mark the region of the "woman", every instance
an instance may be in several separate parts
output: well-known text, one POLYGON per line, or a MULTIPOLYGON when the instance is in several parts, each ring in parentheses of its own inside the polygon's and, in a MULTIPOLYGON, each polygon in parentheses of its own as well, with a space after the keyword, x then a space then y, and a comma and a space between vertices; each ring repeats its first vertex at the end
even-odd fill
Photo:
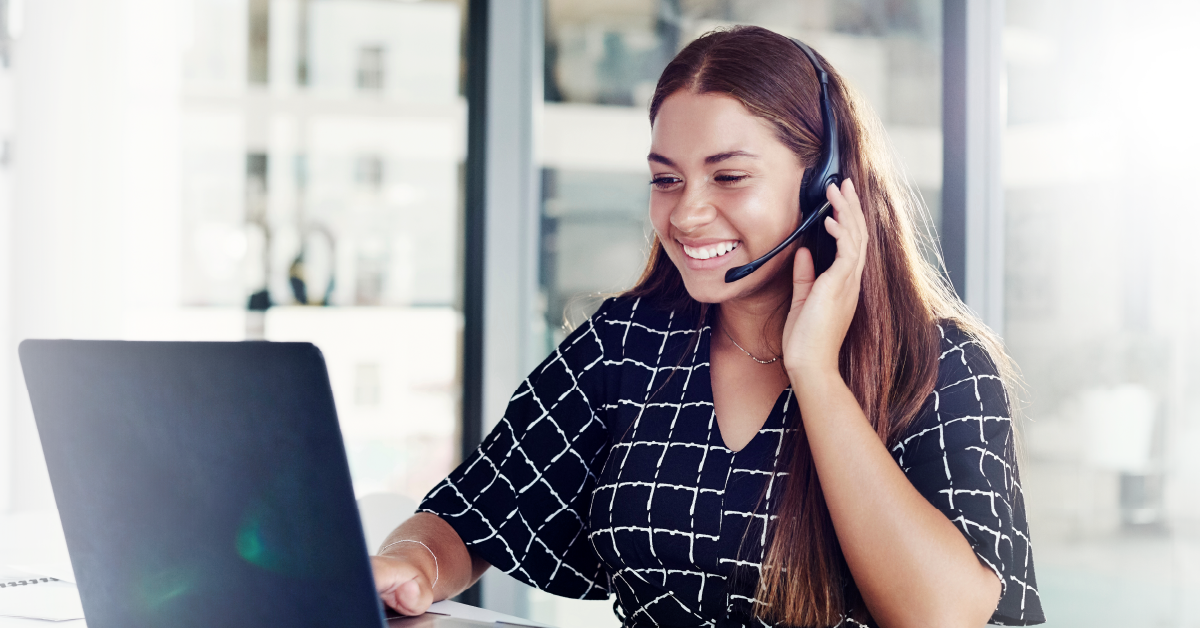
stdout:
POLYGON ((615 608, 627 626, 836 626, 956 626, 1041 623, 1006 395, 1006 358, 993 336, 965 309, 918 250, 913 222, 920 206, 907 194, 879 147, 880 125, 825 62, 846 182, 826 189, 834 211, 822 224, 837 246, 831 265, 818 274, 809 247, 791 246, 745 279, 726 284, 724 272, 766 254, 796 228, 802 176, 820 154, 822 121, 815 67, 790 40, 761 28, 741 27, 708 34, 685 47, 664 71, 651 104, 651 217, 656 237, 646 270, 633 290, 608 301, 531 374, 513 396, 504 418, 477 451, 426 497, 419 513, 395 530, 373 562, 379 594, 393 608, 412 615, 464 589, 492 564, 526 583, 560 595, 597 600, 616 594, 615 608))

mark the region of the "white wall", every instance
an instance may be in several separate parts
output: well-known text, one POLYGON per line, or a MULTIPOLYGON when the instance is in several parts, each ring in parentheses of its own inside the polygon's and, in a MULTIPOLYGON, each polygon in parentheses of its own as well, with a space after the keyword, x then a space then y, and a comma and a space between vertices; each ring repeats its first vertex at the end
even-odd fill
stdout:
MULTIPOLYGON (((10 314, 11 302, 10 288, 13 259, 11 231, 12 189, 11 165, 6 156, 5 162, 0 165, 0 352, 0 399, 0 513, 6 510, 10 501, 11 485, 11 468, 7 454, 10 450, 10 425, 7 419, 14 389, 14 376, 13 370, 16 360, 15 347, 11 346, 7 333, 10 328, 10 314)), ((0 141, 10 141, 12 128, 12 74, 8 68, 0 68, 0 141)))
MULTIPOLYGON (((33 337, 119 338, 138 312, 172 308, 178 303, 179 129, 179 3, 156 0, 42 0, 25 4, 24 29, 16 45, 13 186, 10 227, 12 271, 10 332, 3 359, 14 366, 16 342, 33 337)), ((0 507, 14 511, 45 509, 54 505, 20 370, 14 367, 8 378, 12 393, 0 416, 0 425, 7 425, 11 439, 0 455, 8 476, 8 496, 0 507)))

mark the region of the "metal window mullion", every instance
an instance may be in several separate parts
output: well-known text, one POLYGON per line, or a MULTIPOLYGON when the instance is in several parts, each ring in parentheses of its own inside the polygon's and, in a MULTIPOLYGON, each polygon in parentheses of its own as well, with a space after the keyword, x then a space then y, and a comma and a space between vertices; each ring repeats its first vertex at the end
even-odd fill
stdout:
POLYGON ((487 119, 484 205, 485 209, 484 280, 484 403, 483 426, 485 431, 499 421, 513 391, 527 374, 531 314, 536 297, 540 174, 534 160, 534 111, 540 104, 542 49, 541 3, 537 0, 498 0, 489 6, 487 119))
POLYGON ((960 297, 997 333, 1003 334, 1004 310, 1004 203, 1001 165, 1004 122, 1004 71, 1002 37, 1005 12, 1005 0, 943 0, 943 139, 944 143, 942 233, 943 251, 948 273, 960 297))
MULTIPOLYGON (((462 296, 463 323, 462 344, 461 455, 464 460, 478 445, 482 439, 483 391, 484 283, 485 208, 484 203, 487 117, 485 104, 487 93, 487 24, 489 0, 471 0, 468 5, 465 49, 466 67, 464 91, 468 106, 467 119, 467 151, 464 168, 463 263, 462 296)), ((481 598, 481 586, 473 585, 456 598, 460 602, 478 606, 481 598)))
MULTIPOLYGON (((500 420, 510 397, 536 359, 529 352, 536 299, 540 175, 535 162, 535 114, 541 106, 543 38, 541 0, 472 0, 469 7, 467 96, 469 108, 464 255, 463 456, 474 450, 485 432, 500 420)), ((466 596, 463 600, 509 614, 524 614, 524 586, 492 569, 483 580, 481 597, 466 596)))

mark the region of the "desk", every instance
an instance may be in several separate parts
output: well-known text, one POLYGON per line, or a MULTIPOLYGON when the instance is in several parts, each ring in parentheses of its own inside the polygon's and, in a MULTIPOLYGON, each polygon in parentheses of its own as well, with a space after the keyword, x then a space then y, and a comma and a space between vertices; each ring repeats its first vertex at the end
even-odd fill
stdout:
MULTIPOLYGON (((57 511, 39 511, 5 515, 0 515, 0 565, 33 565, 49 563, 69 563, 69 556, 57 511)), ((493 622, 499 621, 513 624, 549 628, 532 621, 448 601, 436 603, 430 610, 434 612, 478 621, 493 622)), ((0 628, 87 628, 84 620, 57 622, 7 617, 0 617, 0 628)))
POLYGON ((43 564, 49 562, 69 563, 66 544, 57 511, 49 510, 0 515, 0 565, 23 564, 43 564))
MULTIPOLYGON (((65 540, 57 512, 49 510, 0 515, 0 565, 33 565, 51 563, 70 563, 65 540)), ((84 620, 57 622, 6 617, 0 617, 0 628, 85 628, 84 620)))
MULTIPOLYGON (((542 624, 507 615, 456 603, 449 601, 435 603, 430 610, 434 612, 469 619, 488 622, 503 622, 511 624, 532 626, 536 628, 549 628, 542 624)), ((0 617, 0 628, 86 628, 86 622, 82 620, 55 622, 29 619, 6 617, 0 617)))

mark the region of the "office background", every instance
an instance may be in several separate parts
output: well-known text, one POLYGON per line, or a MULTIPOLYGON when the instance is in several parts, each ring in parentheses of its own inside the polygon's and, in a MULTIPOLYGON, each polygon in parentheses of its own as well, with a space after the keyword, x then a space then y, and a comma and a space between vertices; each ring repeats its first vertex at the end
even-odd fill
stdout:
MULTIPOLYGON (((19 516, 55 507, 14 349, 24 337, 314 341, 326 354, 357 493, 396 492, 418 500, 497 419, 516 384, 605 294, 631 285, 648 252, 647 104, 659 72, 679 47, 722 24, 752 23, 805 39, 829 58, 881 116, 897 157, 929 206, 955 286, 1004 340, 1022 369, 1022 469, 1042 596, 1051 627, 1200 626, 1200 275, 1200 204, 1192 182, 1200 168, 1199 10, 1194 3, 1166 0, 512 0, 0 0, 0 339, 0 511, 19 516)), ((564 627, 616 626, 607 603, 561 601, 493 573, 483 585, 483 604, 564 627)))

